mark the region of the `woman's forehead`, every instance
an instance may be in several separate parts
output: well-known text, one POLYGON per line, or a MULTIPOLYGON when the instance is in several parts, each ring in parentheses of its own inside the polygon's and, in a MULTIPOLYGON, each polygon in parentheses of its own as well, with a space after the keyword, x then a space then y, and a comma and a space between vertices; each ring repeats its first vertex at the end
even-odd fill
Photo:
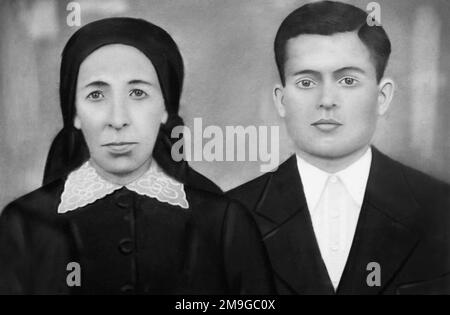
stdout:
POLYGON ((86 57, 80 66, 78 77, 78 82, 82 84, 94 79, 97 80, 101 77, 127 80, 138 79, 144 79, 152 81, 157 80, 157 76, 156 71, 150 59, 142 52, 133 46, 121 44, 108 44, 97 49, 86 57))

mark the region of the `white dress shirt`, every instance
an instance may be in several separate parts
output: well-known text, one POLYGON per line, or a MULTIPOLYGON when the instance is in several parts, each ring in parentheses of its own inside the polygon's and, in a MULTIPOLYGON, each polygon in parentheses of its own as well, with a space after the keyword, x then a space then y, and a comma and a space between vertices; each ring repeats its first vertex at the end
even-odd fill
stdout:
POLYGON ((370 147, 363 156, 345 169, 333 174, 328 173, 312 165, 297 155, 297 162, 309 211, 311 216, 314 231, 320 250, 321 254, 334 288, 337 289, 341 277, 350 251, 363 201, 370 169, 372 155, 370 147))

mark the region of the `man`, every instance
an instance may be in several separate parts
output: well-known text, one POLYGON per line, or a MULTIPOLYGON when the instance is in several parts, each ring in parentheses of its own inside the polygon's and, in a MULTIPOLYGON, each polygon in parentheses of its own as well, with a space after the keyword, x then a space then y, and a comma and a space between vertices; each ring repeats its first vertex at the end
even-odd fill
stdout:
POLYGON ((258 224, 272 264, 278 294, 419 294, 450 293, 450 189, 448 185, 390 159, 371 145, 378 118, 386 112, 393 96, 394 82, 383 75, 390 53, 390 42, 382 26, 368 26, 366 12, 351 5, 337 2, 324 1, 307 4, 292 12, 281 24, 275 39, 275 52, 281 83, 274 88, 274 102, 279 114, 284 120, 296 147, 296 153, 275 170, 227 192, 229 196, 242 202, 251 210, 258 224))

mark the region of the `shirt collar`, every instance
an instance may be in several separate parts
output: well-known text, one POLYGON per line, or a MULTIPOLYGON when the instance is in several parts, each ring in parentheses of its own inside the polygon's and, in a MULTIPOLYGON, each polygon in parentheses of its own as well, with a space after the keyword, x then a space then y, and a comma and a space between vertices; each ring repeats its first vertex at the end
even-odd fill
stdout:
POLYGON ((69 174, 64 186, 64 190, 61 196, 61 201, 58 207, 58 213, 63 213, 81 208, 98 200, 106 196, 123 187, 142 195, 157 199, 158 201, 182 207, 186 210, 189 206, 183 184, 165 174, 156 161, 152 161, 149 170, 141 177, 129 184, 123 186, 111 183, 100 177, 93 166, 87 160, 81 167, 69 174))
POLYGON ((297 165, 301 178, 309 210, 313 211, 317 205, 328 178, 333 175, 337 176, 340 178, 353 200, 361 207, 363 202, 365 192, 369 175, 372 158, 372 152, 370 147, 359 159, 343 170, 333 174, 331 174, 320 169, 307 162, 299 156, 297 154, 297 165))

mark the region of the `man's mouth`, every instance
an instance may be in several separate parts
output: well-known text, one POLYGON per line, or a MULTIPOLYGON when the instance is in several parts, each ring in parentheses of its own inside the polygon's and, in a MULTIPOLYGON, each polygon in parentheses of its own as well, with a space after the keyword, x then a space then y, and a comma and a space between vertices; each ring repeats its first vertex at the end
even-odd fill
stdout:
POLYGON ((334 130, 338 128, 343 125, 343 124, 336 120, 332 119, 321 119, 311 124, 311 126, 315 127, 320 130, 322 131, 329 132, 334 130))

